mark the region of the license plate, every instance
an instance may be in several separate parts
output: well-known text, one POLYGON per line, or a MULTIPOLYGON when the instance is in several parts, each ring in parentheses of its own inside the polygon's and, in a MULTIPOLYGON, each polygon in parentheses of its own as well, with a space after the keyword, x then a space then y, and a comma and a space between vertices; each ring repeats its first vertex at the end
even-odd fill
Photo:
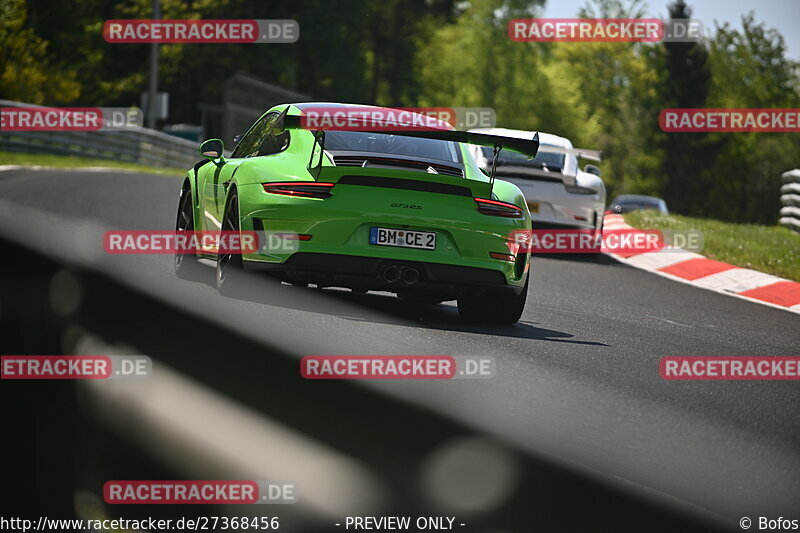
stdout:
POLYGON ((369 240, 370 244, 379 245, 412 248, 434 250, 436 241, 436 234, 432 232, 376 227, 371 227, 369 240))
POLYGON ((539 206, 540 206, 539 202, 528 202, 529 210, 532 213, 538 213, 539 211, 539 206))

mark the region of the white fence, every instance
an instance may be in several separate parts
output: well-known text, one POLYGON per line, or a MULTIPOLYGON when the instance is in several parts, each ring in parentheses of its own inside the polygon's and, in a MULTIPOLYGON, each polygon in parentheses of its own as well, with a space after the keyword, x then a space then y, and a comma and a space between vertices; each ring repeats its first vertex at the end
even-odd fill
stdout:
POLYGON ((795 231, 800 232, 800 169, 793 169, 782 174, 782 178, 783 184, 780 190, 781 194, 780 202, 782 206, 779 212, 779 223, 795 231))
MULTIPOLYGON (((145 128, 132 128, 122 131, 102 131, 80 132, 57 131, 39 132, 0 131, 0 151, 69 155, 129 162, 158 167, 176 167, 181 168, 191 166, 201 158, 197 151, 197 145, 190 141, 145 128)), ((5 100, 0 100, 0 107, 38 107, 30 104, 5 100)))

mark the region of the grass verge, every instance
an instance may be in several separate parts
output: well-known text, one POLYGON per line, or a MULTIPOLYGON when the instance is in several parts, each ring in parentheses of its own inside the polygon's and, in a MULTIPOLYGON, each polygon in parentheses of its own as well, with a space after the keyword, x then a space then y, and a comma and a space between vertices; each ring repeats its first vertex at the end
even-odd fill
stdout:
POLYGON ((751 269, 800 282, 800 234, 780 226, 764 226, 749 224, 741 224, 675 215, 664 216, 652 211, 636 211, 624 215, 625 221, 632 226, 642 229, 671 230, 698 230, 704 235, 704 248, 700 253, 708 258, 751 269))
POLYGON ((0 151, 0 165, 39 166, 59 168, 92 167, 102 167, 130 170, 140 172, 182 176, 187 170, 176 167, 172 168, 167 167, 162 168, 112 160, 48 154, 35 154, 0 151))

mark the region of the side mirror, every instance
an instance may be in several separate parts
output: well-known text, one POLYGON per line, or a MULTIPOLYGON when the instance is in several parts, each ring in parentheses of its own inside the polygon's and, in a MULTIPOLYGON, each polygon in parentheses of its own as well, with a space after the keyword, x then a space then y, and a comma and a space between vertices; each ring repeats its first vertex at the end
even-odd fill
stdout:
POLYGON ((224 145, 222 139, 209 139, 200 144, 198 149, 199 153, 208 159, 218 164, 224 162, 223 154, 224 150, 224 145))
POLYGON ((601 170, 596 166, 591 164, 587 164, 584 168, 584 172, 595 175, 599 177, 601 176, 601 170))

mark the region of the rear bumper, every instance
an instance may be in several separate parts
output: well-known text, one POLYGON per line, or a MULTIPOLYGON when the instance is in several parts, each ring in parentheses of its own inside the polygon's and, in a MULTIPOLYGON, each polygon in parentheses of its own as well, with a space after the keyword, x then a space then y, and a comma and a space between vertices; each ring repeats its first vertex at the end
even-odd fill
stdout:
MULTIPOLYGON (((503 273, 497 270, 415 261, 347 255, 309 252, 299 252, 292 255, 284 263, 273 263, 250 261, 243 261, 245 269, 252 271, 270 272, 279 276, 288 281, 310 282, 324 286, 337 286, 396 292, 424 292, 455 298, 466 292, 473 293, 488 290, 501 290, 519 294, 523 286, 509 285, 503 273), (395 267, 402 270, 415 269, 419 274, 419 279, 410 284, 403 281, 387 282, 382 275, 388 267, 395 267)), ((521 256, 520 261, 527 260, 521 256)))
POLYGON ((540 216, 535 213, 531 214, 533 229, 569 229, 592 230, 599 230, 602 225, 603 214, 595 212, 590 212, 579 216, 584 218, 588 218, 588 221, 580 220, 563 216, 540 216))
POLYGON ((519 180, 509 179, 522 190, 531 213, 531 219, 535 230, 539 225, 547 224, 566 228, 583 229, 599 229, 605 208, 605 194, 592 194, 586 195, 566 192, 563 183, 529 180, 519 180))
POLYGON ((528 217, 515 219, 489 216, 479 213, 472 197, 468 196, 400 189, 387 189, 349 184, 336 184, 332 197, 324 199, 300 198, 267 194, 262 187, 243 188, 240 199, 241 229, 261 234, 259 251, 244 254, 243 260, 249 268, 278 272, 284 279, 305 281, 326 285, 380 290, 411 289, 383 282, 380 277, 382 270, 392 263, 402 269, 413 268, 419 273, 414 289, 456 292, 462 287, 522 287, 527 269, 526 257, 521 256, 521 263, 493 257, 491 253, 508 253, 512 232, 530 228, 528 217), (435 249, 422 249, 378 245, 369 241, 373 226, 436 233, 435 249), (280 238, 281 234, 309 236, 306 240, 280 238))

